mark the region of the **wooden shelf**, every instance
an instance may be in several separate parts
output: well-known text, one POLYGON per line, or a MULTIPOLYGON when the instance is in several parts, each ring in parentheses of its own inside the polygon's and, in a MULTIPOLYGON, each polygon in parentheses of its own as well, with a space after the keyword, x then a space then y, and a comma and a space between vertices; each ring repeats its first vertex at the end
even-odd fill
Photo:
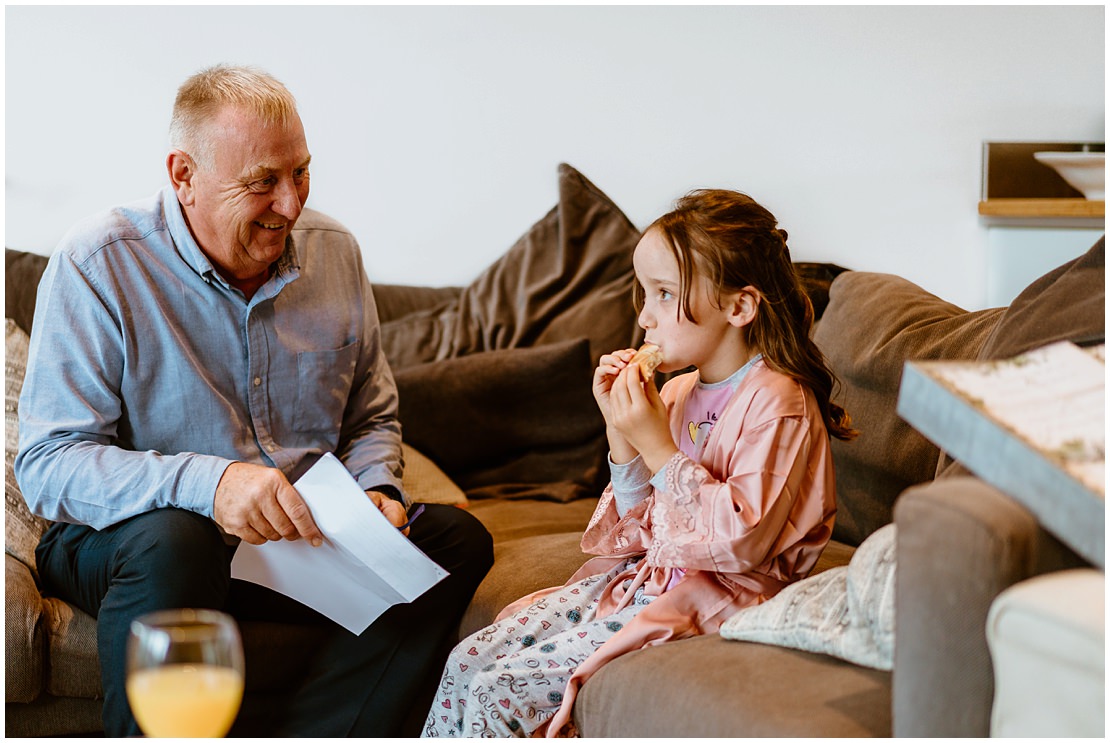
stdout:
POLYGON ((1105 218, 1105 200, 1094 201, 1078 198, 994 198, 979 202, 978 212, 981 216, 1015 218, 1105 218))

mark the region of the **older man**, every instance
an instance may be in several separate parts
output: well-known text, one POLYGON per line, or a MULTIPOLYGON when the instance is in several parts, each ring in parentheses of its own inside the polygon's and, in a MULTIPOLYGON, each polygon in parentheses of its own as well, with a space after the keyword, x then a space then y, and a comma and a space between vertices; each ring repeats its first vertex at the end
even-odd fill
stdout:
POLYGON ((397 526, 406 522, 396 388, 381 348, 375 303, 355 238, 335 221, 303 208, 309 192, 310 153, 294 99, 278 80, 249 68, 214 67, 190 78, 178 91, 166 166, 171 184, 152 197, 83 221, 69 232, 52 256, 39 288, 27 375, 20 403, 20 446, 16 475, 33 512, 57 522, 45 533, 36 555, 45 589, 97 617, 106 734, 117 736, 139 734, 125 695, 125 649, 131 620, 145 612, 172 607, 216 607, 236 616, 321 625, 326 637, 291 702, 271 711, 272 728, 244 732, 323 736, 397 735, 412 696, 427 678, 437 678, 457 620, 493 560, 489 534, 464 510, 430 506, 410 528, 410 539, 452 574, 418 600, 392 608, 359 637, 279 594, 229 579, 235 544, 299 538, 318 544, 322 536, 289 476, 323 452, 335 453, 387 518, 397 526))

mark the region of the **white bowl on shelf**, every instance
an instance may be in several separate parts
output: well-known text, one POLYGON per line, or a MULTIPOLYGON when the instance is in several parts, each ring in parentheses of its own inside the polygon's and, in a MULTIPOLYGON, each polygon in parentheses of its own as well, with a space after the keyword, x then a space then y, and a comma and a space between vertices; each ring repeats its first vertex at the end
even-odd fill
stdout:
POLYGON ((1045 151, 1032 154, 1036 160, 1054 169, 1069 185, 1083 193, 1087 200, 1105 200, 1105 153, 1085 152, 1073 152, 1045 151))

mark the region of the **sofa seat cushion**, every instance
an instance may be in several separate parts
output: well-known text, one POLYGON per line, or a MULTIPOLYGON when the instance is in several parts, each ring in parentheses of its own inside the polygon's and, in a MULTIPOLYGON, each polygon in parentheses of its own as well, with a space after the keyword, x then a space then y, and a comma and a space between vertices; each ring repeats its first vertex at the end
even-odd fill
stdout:
POLYGON ((574 533, 581 537, 598 503, 597 496, 564 503, 544 500, 510 500, 490 499, 472 502, 469 512, 480 520, 494 538, 495 544, 535 536, 560 533, 574 533))
POLYGON ((891 673, 853 665, 824 655, 766 645, 728 640, 715 633, 636 650, 603 666, 582 688, 572 716, 583 737, 687 737, 891 737, 891 673))
POLYGON ((101 700, 43 695, 32 704, 24 705, 7 705, 5 721, 5 736, 10 739, 21 739, 37 737, 72 737, 103 738, 102 705, 101 700))
POLYGON ((515 600, 541 589, 563 585, 589 557, 580 551, 581 531, 539 535, 513 540, 494 543, 494 565, 478 588, 461 621, 459 631, 460 640, 492 624, 500 611, 515 600))
MULTIPOLYGON (((488 626, 505 606, 535 590, 562 585, 590 557, 580 550, 581 537, 598 502, 598 498, 587 498, 565 503, 535 500, 474 500, 469 509, 486 527, 495 539, 495 564, 480 586, 465 615, 460 630, 460 639, 488 626)), ((812 574, 847 565, 855 549, 842 543, 830 542, 822 553, 812 574)))
POLYGON ((477 590, 461 622, 459 636, 460 640, 488 626, 505 606, 534 591, 563 584, 588 558, 580 549, 581 537, 598 502, 596 496, 563 503, 541 500, 507 500, 493 499, 472 501, 469 511, 482 522, 494 538, 495 561, 491 570, 477 590))
POLYGON ((71 697, 95 699, 102 696, 98 658, 96 622, 90 615, 59 599, 48 597, 43 600, 46 630, 48 668, 46 689, 49 694, 59 697, 71 697))
POLYGON ((7 703, 28 703, 34 701, 43 691, 46 676, 45 659, 46 629, 41 596, 28 568, 10 555, 5 555, 6 574, 5 579, 5 694, 7 703))

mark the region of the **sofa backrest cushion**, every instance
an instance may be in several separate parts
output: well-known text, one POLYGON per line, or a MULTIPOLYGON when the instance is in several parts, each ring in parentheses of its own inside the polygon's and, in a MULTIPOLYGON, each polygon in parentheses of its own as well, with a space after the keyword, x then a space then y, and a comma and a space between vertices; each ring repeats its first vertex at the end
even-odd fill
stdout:
POLYGON ((48 260, 46 256, 6 248, 5 287, 5 316, 14 320, 19 327, 29 334, 31 330, 38 284, 45 269, 48 260))
POLYGON ((405 441, 428 456, 471 497, 538 498, 565 501, 599 494, 608 478, 604 421, 592 397, 590 382, 593 368, 588 339, 582 338, 566 342, 482 352, 401 369, 395 372, 399 398, 399 416, 405 441))
POLYGON ((934 478, 940 451, 899 417, 895 409, 905 360, 976 359, 987 337, 1004 312, 1002 308, 968 312, 933 295, 909 281, 893 275, 867 272, 847 272, 837 277, 830 289, 830 301, 813 337, 841 383, 833 397, 847 409, 860 435, 851 442, 832 440, 839 503, 833 538, 856 546, 877 529, 891 521, 894 501, 905 488, 934 478))
POLYGON ((984 360, 1008 358, 1053 342, 1065 340, 1084 345, 1103 343, 1105 339, 1105 236, 1083 255, 1051 271, 1032 283, 1011 303, 982 350, 980 358, 984 360))
MULTIPOLYGON (((1054 269, 1030 284, 1010 305, 983 346, 979 356, 981 360, 1005 359, 1059 341, 1069 341, 1082 345, 1095 345, 1105 342, 1105 238, 1101 237, 1085 254, 1054 269)), ((970 474, 966 467, 943 455, 938 465, 937 477, 952 477, 970 474)))
POLYGON ((632 253, 641 233, 608 196, 572 167, 564 163, 558 167, 558 203, 529 229, 498 259, 452 300, 382 323, 383 346, 394 370, 418 363, 436 361, 487 351, 538 346, 587 337, 594 362, 604 353, 635 345, 642 336, 632 303, 633 284, 632 253))
POLYGON ((632 255, 641 233, 612 200, 570 165, 563 164, 558 167, 558 204, 461 293, 452 355, 512 347, 524 347, 564 341, 584 336, 590 339, 591 355, 595 361, 601 354, 633 345, 641 334, 632 303, 633 286, 632 255))

